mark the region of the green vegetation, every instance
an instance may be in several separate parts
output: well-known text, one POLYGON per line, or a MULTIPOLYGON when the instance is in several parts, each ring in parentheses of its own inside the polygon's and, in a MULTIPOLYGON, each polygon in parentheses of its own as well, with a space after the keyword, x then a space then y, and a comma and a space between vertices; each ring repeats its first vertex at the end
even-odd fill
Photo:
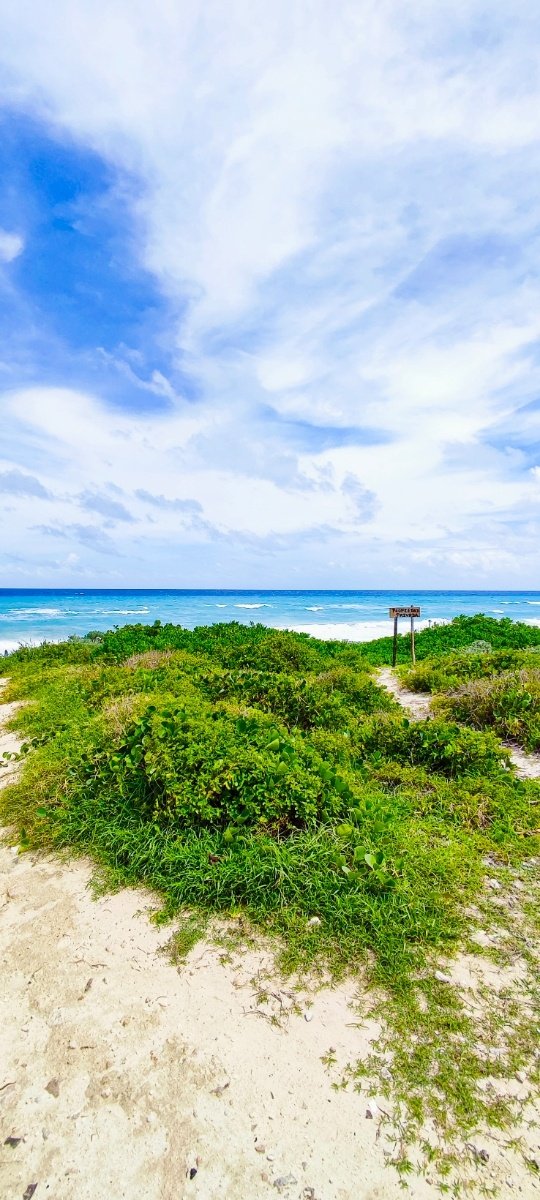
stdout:
MULTIPOLYGON (((485 1054, 464 1051, 471 1025, 445 984, 433 984, 433 968, 438 955, 450 955, 470 934, 472 908, 483 896, 486 859, 497 869, 514 871, 538 854, 537 782, 517 780, 498 735, 520 738, 527 747, 540 743, 540 629, 476 616, 417 634, 418 667, 403 674, 409 687, 436 692, 437 716, 426 723, 411 723, 377 680, 372 667, 391 661, 391 638, 357 646, 233 623, 189 631, 175 626, 130 626, 77 641, 15 652, 7 661, 8 699, 26 699, 15 720, 29 750, 19 779, 0 794, 3 820, 14 824, 23 849, 44 846, 90 853, 110 882, 150 885, 163 895, 163 916, 190 911, 175 944, 177 957, 187 952, 212 914, 238 913, 279 939, 285 968, 329 968, 336 974, 361 967, 385 996, 388 1042, 394 1061, 394 1080, 411 1119, 445 1121, 449 1130, 467 1130, 481 1118, 505 1121, 501 1106, 485 1103, 476 1084, 490 1072, 485 1054), (444 1045, 448 1051, 444 1070, 432 1071, 444 1045)), ((523 1036, 511 1062, 525 1061, 527 1037, 523 1036)), ((399 640, 399 662, 407 663, 409 637, 399 640)))
POLYGON ((487 643, 480 652, 477 645, 442 657, 429 657, 416 667, 405 672, 403 678, 406 685, 416 691, 430 691, 434 696, 433 711, 443 717, 469 725, 478 730, 493 729, 499 737, 515 741, 531 752, 540 749, 540 652, 536 644, 528 648, 495 650, 487 643))

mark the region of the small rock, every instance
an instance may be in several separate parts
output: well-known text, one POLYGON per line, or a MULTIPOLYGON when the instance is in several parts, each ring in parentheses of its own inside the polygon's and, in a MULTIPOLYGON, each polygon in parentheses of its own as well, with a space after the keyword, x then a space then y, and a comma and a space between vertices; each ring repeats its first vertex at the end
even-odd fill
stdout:
POLYGON ((267 1161, 272 1162, 274 1161, 275 1157, 275 1155, 270 1153, 268 1153, 266 1157, 267 1157, 267 1161))
POLYGON ((314 916, 308 920, 307 925, 308 928, 313 928, 317 927, 321 925, 321 918, 314 916))
POLYGON ((523 1084, 526 1080, 526 1076, 524 1072, 520 1070, 518 1070, 515 1074, 516 1079, 523 1084))
POLYGON ((264 1145, 259 1144, 255 1146, 255 1149, 256 1153, 261 1154, 265 1154, 266 1150, 264 1145))
POLYGON ((375 1101, 371 1100, 367 1106, 365 1115, 367 1119, 373 1119, 379 1114, 379 1110, 378 1106, 375 1101))
POLYGON ((31 1200, 38 1186, 37 1181, 36 1183, 32 1183, 28 1185, 23 1195, 23 1200, 31 1200))
POLYGON ((9 1146, 12 1148, 16 1148, 20 1143, 22 1141, 22 1137, 11 1135, 4 1140, 4 1145, 9 1146))
POLYGON ((305 1012, 304 1017, 305 1021, 310 1023, 313 1019, 313 1013, 310 1009, 309 1011, 305 1012))
POLYGON ((440 982, 447 983, 452 983, 451 977, 439 970, 436 970, 434 974, 435 979, 440 982))
POLYGON ((105 1087, 101 1092, 101 1096, 103 1099, 107 1099, 111 1096, 111 1092, 110 1088, 105 1087))
MULTIPOLYGON (((48 1082, 45 1089, 49 1094, 55 1098, 59 1098, 60 1090, 58 1079, 54 1078, 48 1082)), ((37 1187, 37 1183, 35 1186, 37 1187)))
POLYGON ((68 1050, 73 1051, 77 1049, 77 1048, 76 1044, 72 1041, 70 1041, 67 1046, 68 1050))
POLYGON ((191 1167, 189 1171, 189 1180, 193 1180, 197 1174, 197 1168, 195 1167, 191 1167))
POLYGON ((501 885, 499 881, 491 878, 486 881, 489 887, 494 890, 501 890, 501 885))
POLYGON ((275 1179, 273 1185, 275 1188, 279 1189, 295 1185, 298 1182, 295 1177, 291 1174, 285 1176, 281 1176, 275 1179))

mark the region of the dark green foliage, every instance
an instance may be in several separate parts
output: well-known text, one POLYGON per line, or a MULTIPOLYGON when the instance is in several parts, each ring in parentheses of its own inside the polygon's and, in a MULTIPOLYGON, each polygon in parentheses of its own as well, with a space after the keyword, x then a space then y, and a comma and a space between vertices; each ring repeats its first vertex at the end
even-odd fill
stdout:
POLYGON ((508 754, 501 746, 499 740, 490 733, 481 733, 439 720, 412 723, 398 716, 384 719, 376 718, 357 727, 354 736, 354 745, 361 758, 369 757, 376 762, 385 758, 401 763, 424 767, 452 778, 457 778, 464 775, 498 775, 509 766, 508 754))

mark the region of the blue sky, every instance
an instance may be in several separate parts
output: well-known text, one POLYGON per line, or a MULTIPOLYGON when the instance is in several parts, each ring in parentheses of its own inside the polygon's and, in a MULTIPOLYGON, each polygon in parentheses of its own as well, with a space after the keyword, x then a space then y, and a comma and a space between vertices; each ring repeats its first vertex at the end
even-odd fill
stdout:
POLYGON ((536 190, 540 164, 540 14, 532 1, 470 0, 417 0, 413 10, 393 0, 216 3, 122 0, 58 0, 41 8, 24 0, 0 7, 0 322, 0 585, 11 586, 539 587, 540 207, 536 190))

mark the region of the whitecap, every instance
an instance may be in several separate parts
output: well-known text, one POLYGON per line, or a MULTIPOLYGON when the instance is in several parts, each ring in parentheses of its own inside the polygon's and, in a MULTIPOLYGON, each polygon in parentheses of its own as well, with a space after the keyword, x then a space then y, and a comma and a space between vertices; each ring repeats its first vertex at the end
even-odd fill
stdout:
POLYGON ((239 604, 235 604, 234 607, 241 609, 257 609, 267 607, 271 607, 271 605, 262 603, 252 603, 254 604, 246 603, 239 604))
POLYGON ((132 609, 125 609, 103 610, 95 609, 95 615, 109 616, 113 615, 143 615, 149 613, 149 608, 145 607, 146 608, 132 609))

